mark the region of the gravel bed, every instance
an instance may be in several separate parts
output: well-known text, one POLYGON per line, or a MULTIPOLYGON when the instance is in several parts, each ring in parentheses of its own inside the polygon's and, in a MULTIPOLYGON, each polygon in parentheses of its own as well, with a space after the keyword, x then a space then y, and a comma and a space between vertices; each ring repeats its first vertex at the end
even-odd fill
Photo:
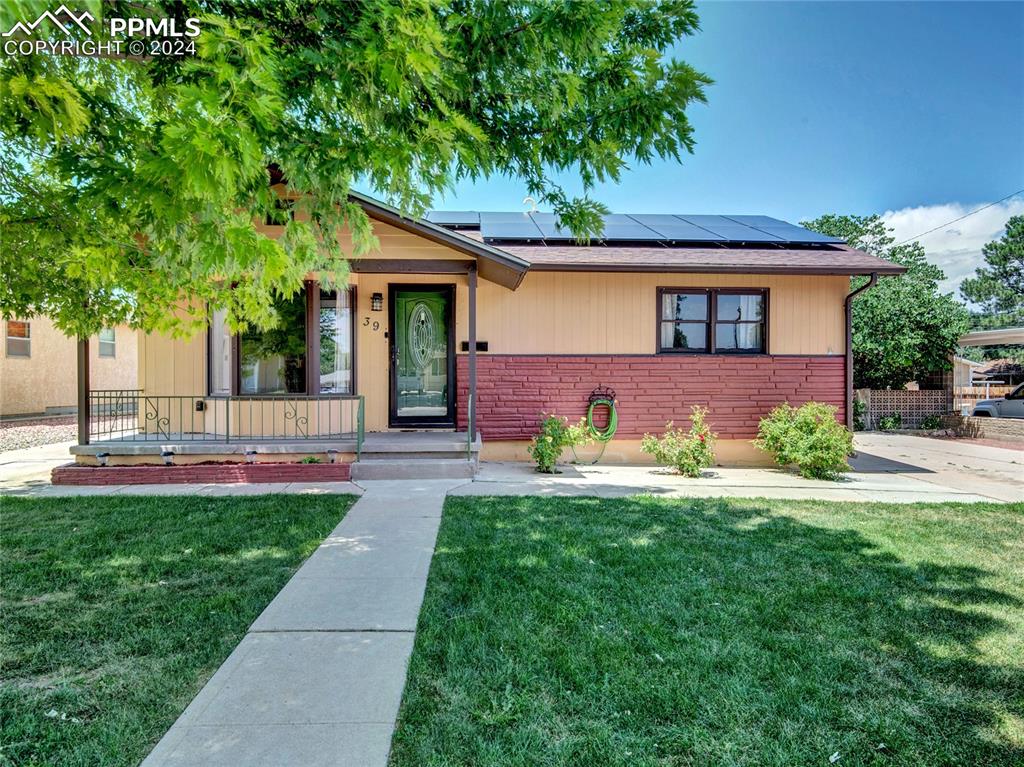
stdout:
POLYGON ((77 425, 75 415, 66 417, 31 419, 0 422, 0 452, 70 441, 77 439, 77 425))

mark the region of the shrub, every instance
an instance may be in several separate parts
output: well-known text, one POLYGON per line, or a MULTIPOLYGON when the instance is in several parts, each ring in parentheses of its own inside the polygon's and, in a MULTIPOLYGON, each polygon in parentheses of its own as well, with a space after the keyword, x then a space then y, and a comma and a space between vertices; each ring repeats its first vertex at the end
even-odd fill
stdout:
POLYGON ((703 469, 710 467, 714 462, 713 444, 716 436, 705 423, 706 409, 695 405, 690 413, 691 427, 688 433, 674 427, 673 421, 667 423, 665 432, 660 438, 650 434, 644 434, 640 449, 646 453, 651 454, 660 465, 676 469, 680 474, 690 477, 699 477, 703 469))
POLYGON ((765 418, 760 421, 756 446, 772 454, 779 466, 795 465, 802 476, 809 478, 834 479, 849 468, 846 459, 852 452, 852 433, 835 418, 837 407, 809 401, 798 409, 786 403, 777 407, 765 418))
POLYGON ((897 413, 893 413, 880 418, 878 424, 879 429, 886 431, 892 431, 900 429, 902 425, 901 416, 897 413))
POLYGON ((321 458, 314 456, 306 456, 300 460, 300 463, 305 464, 317 464, 321 463, 321 458))
POLYGON ((936 430, 942 428, 942 422, 939 416, 933 414, 925 417, 920 424, 920 428, 927 430, 936 430))
POLYGON ((865 423, 864 418, 867 408, 863 401, 855 398, 853 401, 853 427, 855 431, 861 431, 865 429, 865 423))
POLYGON ((570 424, 567 418, 544 413, 540 425, 540 432, 532 438, 527 451, 537 464, 536 471, 544 473, 556 473, 555 465, 565 448, 584 445, 590 441, 589 432, 584 418, 575 424, 570 424))

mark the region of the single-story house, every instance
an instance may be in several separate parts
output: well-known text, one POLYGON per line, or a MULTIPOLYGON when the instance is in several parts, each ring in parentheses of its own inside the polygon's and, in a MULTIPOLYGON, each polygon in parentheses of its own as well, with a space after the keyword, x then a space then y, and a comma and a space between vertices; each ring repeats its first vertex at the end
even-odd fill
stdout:
MULTIPOLYGON (((27 318, 13 317, 2 322, 5 335, 3 352, 0 356, 0 418, 19 418, 27 416, 74 414, 77 406, 77 390, 73 362, 76 352, 76 340, 62 333, 47 317, 38 316, 27 318)), ((128 327, 121 326, 102 330, 90 343, 91 384, 96 389, 135 389, 138 368, 137 351, 137 333, 128 327)))
MULTIPOLYGON (((459 446, 486 459, 525 459, 528 442, 544 411, 578 420, 597 388, 614 391, 619 425, 602 461, 639 461, 642 434, 662 431, 669 420, 686 426, 692 405, 707 406, 710 426, 719 435, 717 458, 723 464, 764 463, 767 459, 752 446, 759 419, 779 403, 817 400, 837 406, 839 419, 848 419, 851 388, 849 316, 851 275, 898 275, 904 268, 850 247, 841 241, 762 215, 608 215, 602 239, 579 245, 547 212, 434 212, 416 220, 370 198, 353 195, 372 219, 380 250, 351 262, 351 283, 345 291, 324 292, 312 274, 301 294, 280 306, 282 324, 276 331, 232 337, 216 313, 208 333, 186 340, 149 334, 139 338, 139 397, 84 393, 92 411, 75 451, 79 462, 133 463, 226 460, 294 460, 313 454, 344 461, 391 450, 397 464, 409 458, 420 433, 423 455, 435 457, 459 446)), ((268 225, 272 237, 283 229, 268 225)))

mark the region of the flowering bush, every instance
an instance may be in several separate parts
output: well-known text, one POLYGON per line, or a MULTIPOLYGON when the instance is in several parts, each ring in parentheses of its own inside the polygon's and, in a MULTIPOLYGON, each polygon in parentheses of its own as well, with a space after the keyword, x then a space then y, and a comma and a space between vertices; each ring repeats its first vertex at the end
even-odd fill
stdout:
POLYGON ((688 433, 674 427, 673 421, 668 422, 665 432, 660 438, 649 434, 644 435, 641 444, 641 451, 653 455, 658 464, 676 469, 680 474, 690 477, 699 477, 704 469, 713 465, 714 459, 713 444, 716 436, 705 423, 707 409, 695 405, 690 413, 691 427, 688 433))
POLYGON ((851 432, 835 419, 836 407, 816 402, 809 402, 797 409, 786 403, 777 407, 765 418, 760 421, 756 446, 772 454, 779 465, 795 465, 803 477, 823 479, 835 479, 840 473, 848 470, 847 457, 853 452, 851 432))
POLYGON ((537 464, 537 471, 544 473, 556 473, 555 465, 565 448, 584 445, 591 441, 589 431, 583 418, 576 424, 570 424, 567 418, 549 414, 543 414, 539 434, 533 437, 527 451, 537 464))

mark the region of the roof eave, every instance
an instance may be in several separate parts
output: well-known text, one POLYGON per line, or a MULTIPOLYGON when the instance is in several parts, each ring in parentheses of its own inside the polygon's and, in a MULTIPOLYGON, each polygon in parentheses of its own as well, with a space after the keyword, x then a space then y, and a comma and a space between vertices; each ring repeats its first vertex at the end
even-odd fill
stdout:
POLYGON ((359 193, 350 191, 349 197, 364 209, 371 217, 477 259, 481 277, 513 290, 518 288, 531 266, 529 261, 425 220, 405 216, 398 209, 359 193))
POLYGON ((841 268, 831 267, 809 267, 738 264, 732 265, 711 265, 617 264, 555 263, 533 262, 530 267, 532 271, 606 272, 669 273, 688 273, 711 274, 721 273, 742 274, 779 274, 833 276, 865 276, 875 273, 881 276, 897 276, 906 272, 907 268, 897 265, 870 267, 841 268))

